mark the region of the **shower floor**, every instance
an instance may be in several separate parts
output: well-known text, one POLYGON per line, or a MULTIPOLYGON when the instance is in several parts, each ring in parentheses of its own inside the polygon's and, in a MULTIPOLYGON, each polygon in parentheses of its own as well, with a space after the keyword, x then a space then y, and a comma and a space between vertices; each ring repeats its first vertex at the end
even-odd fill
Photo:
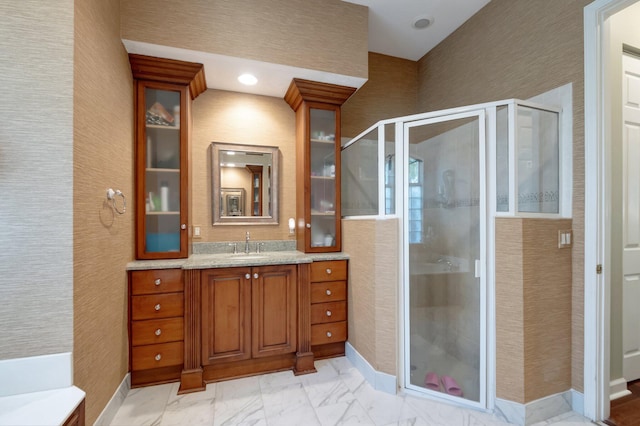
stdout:
MULTIPOLYGON (((479 373, 478 369, 454 357, 436 344, 431 343, 422 336, 418 334, 411 334, 410 351, 410 363, 411 367, 410 376, 410 384, 424 388, 424 383, 425 377, 428 372, 435 372, 440 377, 443 375, 448 375, 454 378, 463 392, 463 398, 474 401, 479 401, 480 392, 479 379, 479 373)), ((441 383, 440 392, 445 392, 441 383)))

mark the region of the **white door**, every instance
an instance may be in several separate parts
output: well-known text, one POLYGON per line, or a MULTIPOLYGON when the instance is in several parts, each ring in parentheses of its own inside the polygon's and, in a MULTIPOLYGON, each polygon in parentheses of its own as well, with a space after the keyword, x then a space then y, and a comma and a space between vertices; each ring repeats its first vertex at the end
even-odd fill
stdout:
POLYGON ((640 378, 640 306, 640 59, 626 54, 623 57, 623 85, 622 89, 623 111, 623 355, 623 375, 628 382, 640 378))

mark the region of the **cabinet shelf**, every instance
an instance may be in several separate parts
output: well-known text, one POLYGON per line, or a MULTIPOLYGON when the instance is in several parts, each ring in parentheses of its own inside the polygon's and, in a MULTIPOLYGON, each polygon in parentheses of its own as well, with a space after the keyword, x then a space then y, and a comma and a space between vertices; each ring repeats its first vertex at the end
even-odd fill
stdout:
POLYGON ((326 216, 330 217, 331 216, 335 216, 335 211, 319 212, 321 211, 312 211, 311 214, 313 216, 326 216))
POLYGON ((145 169, 147 172, 166 173, 179 173, 180 171, 180 169, 176 168, 147 168, 145 169))
POLYGON ((180 126, 167 126, 163 125, 151 124, 146 123, 146 128, 149 129, 157 129, 176 130, 180 130, 180 126))
POLYGON ((309 140, 313 143, 323 144, 327 144, 331 146, 334 146, 335 144, 335 140, 325 140, 315 139, 311 139, 309 140))
POLYGON ((162 211, 149 211, 145 213, 147 214, 146 215, 166 216, 174 215, 178 215, 181 213, 178 211, 170 211, 166 212, 162 211))
POLYGON ((327 176, 315 175, 311 175, 311 179, 318 180, 335 180, 335 176, 327 176))

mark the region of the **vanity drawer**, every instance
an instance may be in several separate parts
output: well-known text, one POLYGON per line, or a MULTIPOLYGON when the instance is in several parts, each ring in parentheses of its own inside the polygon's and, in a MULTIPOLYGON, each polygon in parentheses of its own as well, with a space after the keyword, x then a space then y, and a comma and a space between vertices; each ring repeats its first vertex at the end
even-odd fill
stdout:
POLYGON ((311 305, 311 325, 332 322, 345 321, 347 317, 346 301, 339 301, 337 302, 331 302, 315 304, 311 305))
POLYGON ((310 284, 311 290, 311 303, 319 303, 333 301, 339 301, 346 300, 346 281, 332 281, 330 282, 318 282, 310 284))
POLYGON ((184 348, 183 342, 174 342, 152 345, 132 347, 132 370, 144 370, 169 366, 179 365, 183 364, 184 348))
POLYGON ((347 333, 347 322, 345 321, 331 323, 311 325, 311 345, 319 345, 338 342, 342 342, 346 341, 347 333))
POLYGON ((175 341, 180 341, 184 339, 184 321, 182 317, 177 318, 159 319, 155 320, 135 321, 132 322, 132 346, 136 346, 163 343, 175 341))
POLYGON ((182 317, 184 312, 184 298, 183 293, 169 293, 165 294, 132 296, 132 305, 131 320, 141 320, 174 317, 182 317))
POLYGON ((131 271, 131 295, 152 294, 183 291, 182 269, 160 269, 154 270, 131 271))
POLYGON ((311 269, 310 280, 311 282, 330 281, 338 281, 347 279, 347 260, 337 260, 335 261, 320 261, 311 263, 311 269))

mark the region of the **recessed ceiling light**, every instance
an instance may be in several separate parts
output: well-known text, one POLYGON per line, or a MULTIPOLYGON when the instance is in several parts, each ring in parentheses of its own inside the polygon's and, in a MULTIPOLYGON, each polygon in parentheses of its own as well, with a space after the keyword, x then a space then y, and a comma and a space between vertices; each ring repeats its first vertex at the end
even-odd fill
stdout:
POLYGON ((238 81, 243 84, 248 85, 254 85, 257 83, 257 79, 254 75, 250 74, 246 73, 248 74, 243 74, 238 77, 238 81))
POLYGON ((424 15, 423 16, 419 16, 414 19, 412 26, 416 29, 424 29, 428 27, 432 24, 434 20, 433 17, 424 15))

